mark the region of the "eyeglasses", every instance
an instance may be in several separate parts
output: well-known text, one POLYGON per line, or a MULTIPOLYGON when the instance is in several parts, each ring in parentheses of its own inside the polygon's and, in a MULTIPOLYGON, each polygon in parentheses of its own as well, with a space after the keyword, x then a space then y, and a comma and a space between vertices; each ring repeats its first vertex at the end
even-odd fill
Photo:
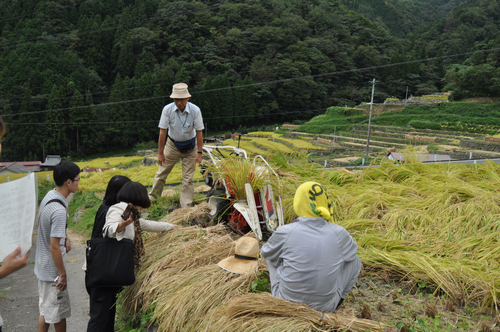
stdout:
POLYGON ((76 179, 73 179, 73 182, 78 182, 82 179, 80 178, 76 179))

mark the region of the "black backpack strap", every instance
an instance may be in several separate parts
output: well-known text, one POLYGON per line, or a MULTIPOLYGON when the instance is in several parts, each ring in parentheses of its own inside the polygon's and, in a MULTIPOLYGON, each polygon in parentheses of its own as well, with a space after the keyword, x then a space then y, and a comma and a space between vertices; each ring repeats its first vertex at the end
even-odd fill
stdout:
MULTIPOLYGON (((66 209, 66 207, 62 201, 58 199, 53 199, 49 201, 48 201, 44 207, 45 207, 49 204, 55 202, 59 203, 60 204, 66 209)), ((66 221, 66 223, 66 229, 68 226, 66 221)))
POLYGON ((66 208, 66 207, 62 201, 58 199, 54 199, 50 200, 49 202, 47 202, 45 206, 51 203, 56 202, 60 204, 65 208, 66 208))

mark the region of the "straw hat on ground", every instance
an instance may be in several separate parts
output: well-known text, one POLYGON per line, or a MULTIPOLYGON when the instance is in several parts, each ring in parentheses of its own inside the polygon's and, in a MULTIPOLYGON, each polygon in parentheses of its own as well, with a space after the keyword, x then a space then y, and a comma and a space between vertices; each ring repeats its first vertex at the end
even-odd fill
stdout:
POLYGON ((173 87, 172 93, 170 96, 170 98, 175 99, 183 99, 191 97, 191 96, 188 91, 188 85, 184 83, 176 83, 178 84, 174 84, 173 87))
POLYGON ((235 251, 235 255, 224 259, 218 263, 218 266, 227 271, 238 274, 243 274, 254 271, 257 268, 260 256, 260 252, 258 240, 254 238, 248 237, 241 237, 236 243, 235 251))

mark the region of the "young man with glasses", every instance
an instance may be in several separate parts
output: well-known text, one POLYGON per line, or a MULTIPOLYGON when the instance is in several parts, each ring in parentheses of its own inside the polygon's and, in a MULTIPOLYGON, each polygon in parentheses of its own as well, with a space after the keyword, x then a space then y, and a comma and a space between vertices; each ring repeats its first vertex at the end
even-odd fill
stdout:
POLYGON ((77 191, 80 180, 80 168, 75 164, 69 161, 62 161, 54 167, 53 177, 57 187, 46 194, 39 207, 38 228, 35 264, 34 270, 38 279, 39 307, 40 313, 38 327, 38 332, 48 332, 50 324, 54 324, 55 332, 66 332, 66 318, 70 317, 71 311, 67 286, 68 281, 65 267, 66 261, 66 253, 71 250, 71 243, 66 233, 67 221, 67 203, 66 198, 77 191))

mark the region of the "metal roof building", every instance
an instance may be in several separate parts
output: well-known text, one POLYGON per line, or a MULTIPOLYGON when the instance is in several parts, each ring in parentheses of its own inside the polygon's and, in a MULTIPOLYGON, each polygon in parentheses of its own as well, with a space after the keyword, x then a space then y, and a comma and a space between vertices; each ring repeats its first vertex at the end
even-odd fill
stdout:
MULTIPOLYGON (((431 154, 424 154, 418 153, 417 156, 418 159, 423 162, 451 161, 451 157, 449 155, 431 154)), ((405 158, 403 154, 395 152, 390 152, 387 156, 389 160, 400 161, 398 162, 404 161, 405 158)))

